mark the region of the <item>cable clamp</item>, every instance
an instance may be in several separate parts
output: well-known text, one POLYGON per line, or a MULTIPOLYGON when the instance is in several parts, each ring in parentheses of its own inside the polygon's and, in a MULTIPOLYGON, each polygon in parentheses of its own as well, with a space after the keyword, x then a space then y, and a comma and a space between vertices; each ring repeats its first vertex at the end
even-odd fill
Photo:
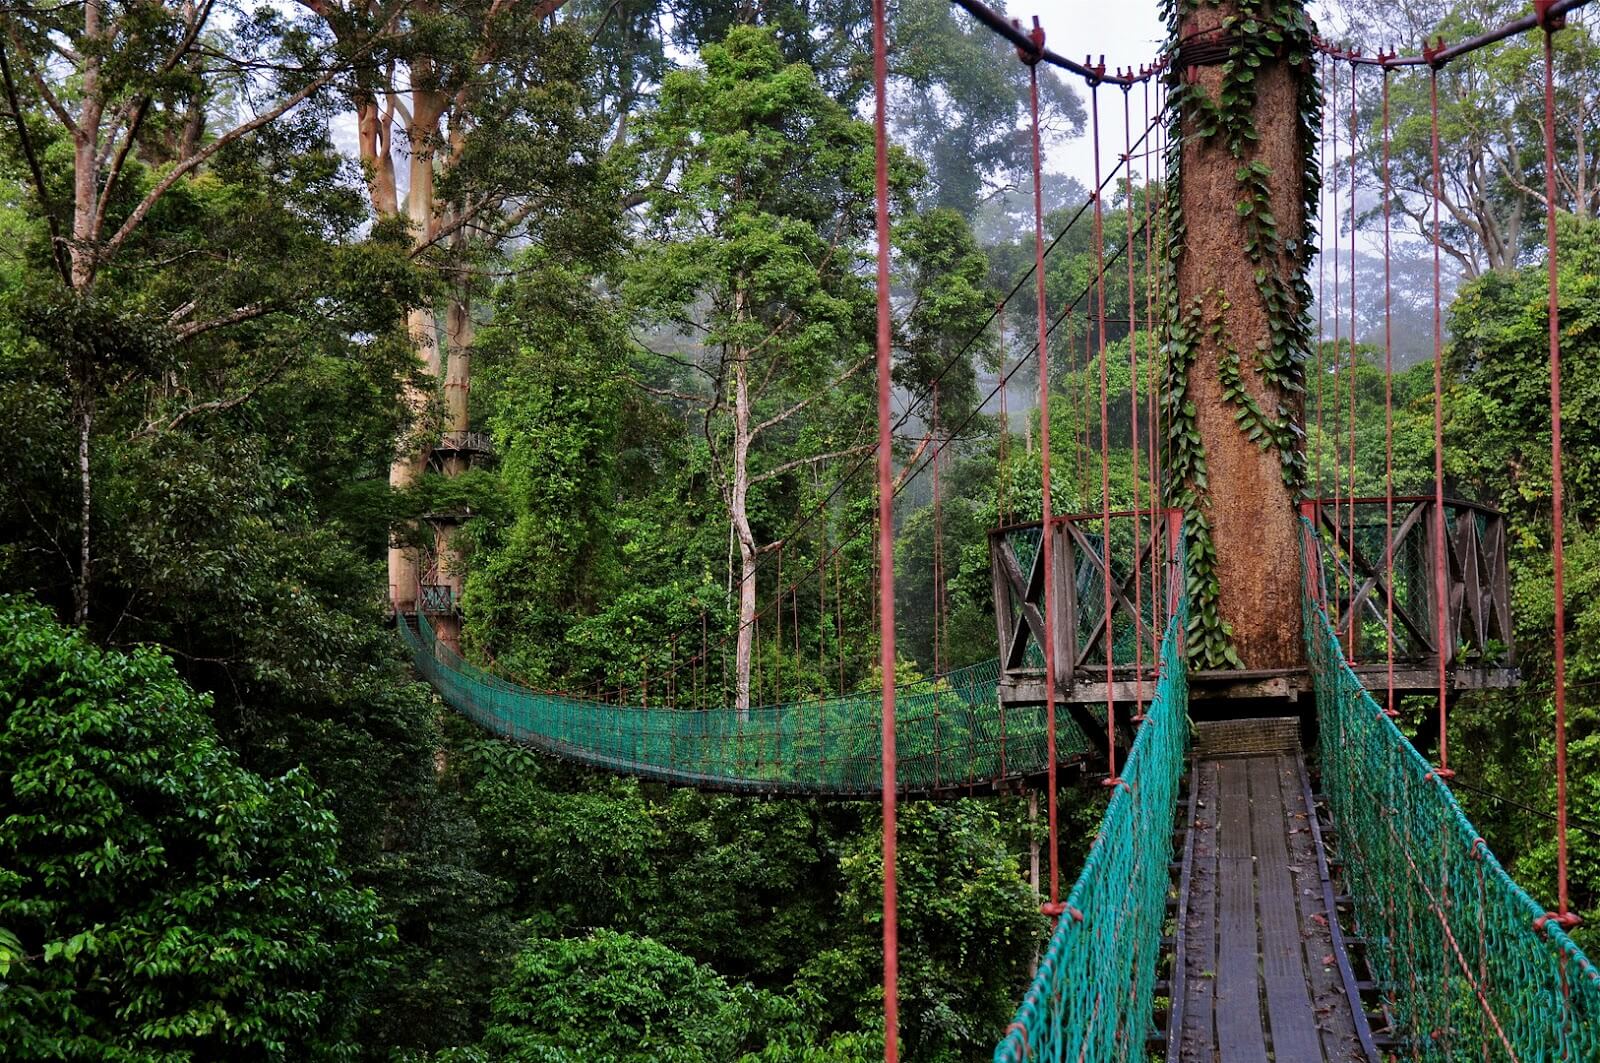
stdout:
MULTIPOLYGON (((1033 28, 1027 33, 1033 44, 1033 50, 1028 50, 1019 45, 1016 49, 1019 60, 1029 66, 1036 66, 1043 57, 1045 34, 1040 23, 1038 16, 1033 16, 1033 28)), ((1012 18, 1012 26, 1019 32, 1023 32, 1022 24, 1018 19, 1012 18)))
POLYGON ((1547 912, 1533 920, 1534 929, 1543 932, 1547 931, 1548 925, 1553 922, 1565 931, 1569 931, 1581 924, 1582 918, 1575 912, 1568 911, 1559 913, 1555 912, 1547 912))
POLYGON ((1548 33, 1564 28, 1566 24, 1566 13, 1552 14, 1554 0, 1534 0, 1534 10, 1539 27, 1548 33))
POLYGON ((1131 794, 1131 786, 1124 779, 1119 776, 1111 776, 1101 781, 1101 785, 1110 788, 1120 788, 1131 794))
POLYGON ((1422 49, 1422 55, 1425 63, 1431 68, 1436 69, 1443 64, 1436 61, 1436 57, 1443 52, 1446 46, 1445 38, 1441 35, 1435 39, 1435 43, 1431 46, 1424 42, 1422 49))
POLYGON ((1487 852, 1487 845, 1484 839, 1480 836, 1474 838, 1469 849, 1469 856, 1474 859, 1479 861, 1483 860, 1487 852))

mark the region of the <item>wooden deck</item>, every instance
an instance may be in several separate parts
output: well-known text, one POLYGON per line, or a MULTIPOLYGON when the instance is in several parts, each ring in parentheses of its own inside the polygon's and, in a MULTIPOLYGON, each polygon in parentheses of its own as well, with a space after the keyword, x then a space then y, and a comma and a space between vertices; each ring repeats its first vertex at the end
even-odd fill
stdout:
POLYGON ((1181 999, 1174 999, 1168 1042, 1168 1060, 1195 1063, 1338 1063, 1377 1059, 1339 933, 1318 829, 1308 810, 1309 787, 1300 755, 1271 753, 1196 760, 1189 781, 1189 806, 1175 952, 1181 999))

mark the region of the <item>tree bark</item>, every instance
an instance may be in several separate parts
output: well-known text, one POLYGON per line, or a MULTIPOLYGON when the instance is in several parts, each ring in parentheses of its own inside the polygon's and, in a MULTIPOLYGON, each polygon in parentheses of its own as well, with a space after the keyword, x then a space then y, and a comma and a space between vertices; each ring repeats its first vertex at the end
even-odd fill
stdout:
MULTIPOLYGON (((1268 199, 1282 241, 1300 241, 1306 234, 1302 197, 1304 137, 1297 106, 1298 79, 1312 76, 1277 59, 1258 69, 1254 123, 1259 136, 1236 160, 1222 136, 1206 139, 1197 134, 1204 120, 1196 107, 1183 110, 1180 205, 1188 231, 1176 264, 1179 307, 1202 301, 1207 326, 1220 320, 1240 359, 1246 391, 1270 414, 1283 405, 1303 428, 1305 406, 1300 396, 1280 393, 1253 364, 1259 341, 1272 344, 1268 316, 1255 279, 1256 266, 1246 254, 1247 224, 1230 206, 1244 195, 1235 173, 1256 160, 1270 167, 1268 199)), ((1202 331, 1187 378, 1188 398, 1194 404, 1208 471, 1208 515, 1217 556, 1220 616, 1233 630, 1233 644, 1247 669, 1302 668, 1300 543, 1296 499, 1285 479, 1276 447, 1261 448, 1242 431, 1222 379, 1223 349, 1208 327, 1202 331)), ((1184 38, 1220 28, 1224 18, 1239 15, 1234 0, 1200 6, 1185 18, 1184 38)), ((1190 74, 1214 101, 1219 97, 1224 75, 1221 65, 1193 67, 1190 74)), ((1286 272, 1295 268, 1286 255, 1273 266, 1286 272)))
POLYGON ((751 420, 748 352, 738 351, 734 358, 734 431, 730 512, 738 543, 740 562, 740 579, 737 641, 736 648, 736 706, 741 719, 747 719, 751 703, 751 671, 756 609, 756 565, 758 552, 748 517, 747 502, 750 483, 749 458, 751 443, 751 420))

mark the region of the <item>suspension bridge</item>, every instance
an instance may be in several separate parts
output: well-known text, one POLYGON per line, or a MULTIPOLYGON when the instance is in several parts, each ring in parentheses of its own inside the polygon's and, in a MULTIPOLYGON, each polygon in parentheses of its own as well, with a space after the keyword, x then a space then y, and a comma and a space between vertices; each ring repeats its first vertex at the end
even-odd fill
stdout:
MULTIPOLYGON (((397 624, 417 669, 450 706, 487 730, 568 762, 677 785, 738 793, 876 798, 885 806, 885 1024, 896 1030, 895 802, 1041 788, 1049 799, 1051 933, 1033 980, 993 1055, 997 1063, 1031 1060, 1600 1060, 1600 972, 1574 942, 1567 889, 1564 648, 1553 38, 1578 2, 1536 2, 1533 13, 1465 42, 1430 41, 1420 54, 1363 53, 1320 40, 1297 4, 1174 5, 1173 42, 1160 62, 1128 72, 1064 59, 1031 32, 975 0, 956 0, 973 18, 1014 45, 1032 80, 1035 235, 1034 281, 1038 337, 1023 359, 1003 367, 999 393, 1024 360, 1037 359, 1042 399, 1050 384, 1050 340, 1075 311, 1096 328, 1101 439, 1073 438, 1077 477, 1103 499, 1098 513, 1051 513, 1049 402, 1039 403, 1043 519, 1003 525, 989 534, 998 657, 910 684, 894 683, 893 523, 884 112, 885 26, 881 0, 874 10, 879 172, 878 637, 885 688, 748 708, 613 700, 536 690, 466 660, 430 619, 454 611, 449 588, 422 586, 397 624), (1437 77, 1451 61, 1527 32, 1543 37, 1556 593, 1555 714, 1559 894, 1550 910, 1512 880, 1451 794, 1448 705, 1465 690, 1515 686, 1504 519, 1488 507, 1444 496, 1440 367, 1443 339, 1438 253, 1439 121, 1433 92, 1435 467, 1433 495, 1397 494, 1390 432, 1383 497, 1356 495, 1356 100, 1361 76, 1381 78, 1386 308, 1389 285, 1389 87, 1392 76, 1437 77), (1083 79, 1090 93, 1097 190, 1074 219, 1091 214, 1098 275, 1052 318, 1045 297, 1037 86, 1041 63, 1083 79), (1127 269, 1133 511, 1111 509, 1105 297, 1120 255, 1127 269), (1064 892, 1057 862, 1057 797, 1062 770, 1094 777, 1110 795, 1083 868, 1064 892), (1350 246, 1341 272, 1337 233, 1344 206, 1319 181, 1343 143, 1350 151, 1350 246), (1130 189, 1125 247, 1106 247, 1102 192, 1120 171, 1130 189), (1300 144, 1273 145, 1244 121, 1277 90, 1288 111, 1255 120, 1291 141, 1284 114, 1315 120, 1300 144), (1315 438, 1333 440, 1333 468, 1306 469, 1304 373, 1316 372, 1315 438), (1101 174, 1101 89, 1123 95, 1124 143, 1101 174), (1140 399, 1136 242, 1144 241, 1145 334, 1162 336, 1163 352, 1143 351, 1147 393, 1140 399), (1235 304, 1253 300, 1259 357, 1242 369, 1235 304), (1425 696, 1438 710, 1420 718, 1415 745, 1400 729, 1398 705, 1425 696), (1318 260, 1317 333, 1308 332, 1310 243, 1329 227, 1318 260), (1193 191, 1218 160, 1231 211, 1193 191), (1322 366, 1329 324, 1350 361, 1322 366), (1164 203, 1135 202, 1136 163, 1164 203), (1129 103, 1138 87, 1148 116, 1137 141, 1129 103), (1248 295, 1216 289, 1242 262, 1248 295), (1220 616, 1231 622, 1235 646, 1214 656, 1220 616), (1348 84, 1349 130, 1340 130, 1337 89, 1348 84)), ((911 471, 919 474, 960 434, 958 425, 911 471)), ((1385 309, 1385 371, 1394 370, 1385 309)))

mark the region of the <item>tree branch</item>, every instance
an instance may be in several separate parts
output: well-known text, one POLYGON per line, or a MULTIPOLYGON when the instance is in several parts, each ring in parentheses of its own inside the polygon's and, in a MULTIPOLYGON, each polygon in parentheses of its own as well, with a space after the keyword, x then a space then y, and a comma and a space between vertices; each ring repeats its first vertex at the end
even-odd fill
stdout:
POLYGON ((293 359, 296 352, 291 350, 264 376, 243 392, 229 398, 208 401, 186 408, 164 422, 152 421, 129 437, 130 442, 163 431, 171 431, 190 417, 200 413, 221 412, 232 409, 249 401, 277 378, 293 359))
POLYGON ((785 462, 750 478, 751 485, 768 481, 800 467, 817 464, 834 459, 867 452, 874 448, 876 444, 866 444, 804 457, 785 462))
POLYGON ((862 359, 822 389, 814 391, 798 403, 758 424, 750 431, 751 438, 801 412, 820 396, 830 392, 846 381, 872 361, 870 357, 862 359))

